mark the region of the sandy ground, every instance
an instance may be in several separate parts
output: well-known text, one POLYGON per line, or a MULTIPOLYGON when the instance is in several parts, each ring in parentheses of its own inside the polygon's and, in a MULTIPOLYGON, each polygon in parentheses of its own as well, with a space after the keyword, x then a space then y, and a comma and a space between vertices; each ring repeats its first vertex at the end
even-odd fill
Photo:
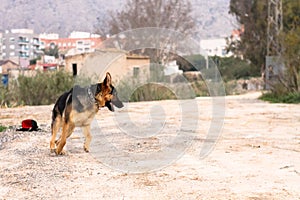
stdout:
POLYGON ((199 110, 189 111, 183 114, 178 101, 167 101, 134 103, 126 104, 128 108, 112 113, 103 108, 96 116, 96 124, 92 124, 93 143, 90 153, 85 153, 82 148, 83 140, 80 128, 76 129, 73 135, 68 140, 66 148, 68 155, 56 156, 50 153, 49 149, 51 114, 52 106, 23 107, 7 109, 1 109, 0 125, 13 126, 20 125, 23 119, 32 118, 37 121, 42 131, 34 132, 16 132, 14 127, 0 134, 0 199, 253 199, 300 199, 300 105, 271 104, 257 100, 259 93, 251 93, 246 95, 226 97, 225 106, 226 114, 220 135, 215 143, 207 138, 213 117, 213 102, 211 98, 200 98, 196 100, 199 110), (189 131, 185 126, 183 140, 171 140, 178 137, 178 131, 182 125, 182 116, 186 119, 199 122, 196 128, 189 131), (212 151, 205 157, 199 157, 205 143, 213 147, 212 151), (153 110, 158 109, 158 115, 150 115, 153 110), (169 165, 161 162, 171 157, 169 165), (183 150, 179 148, 186 143, 190 144, 183 150), (172 150, 164 152, 166 145, 172 150), (163 128, 157 131, 157 127, 163 128))

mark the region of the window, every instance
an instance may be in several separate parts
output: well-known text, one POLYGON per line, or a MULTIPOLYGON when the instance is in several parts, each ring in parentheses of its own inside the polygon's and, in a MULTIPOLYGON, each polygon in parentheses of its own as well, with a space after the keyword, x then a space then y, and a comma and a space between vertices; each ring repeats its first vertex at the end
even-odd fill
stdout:
POLYGON ((15 40, 15 38, 14 37, 10 37, 10 42, 14 42, 15 40))
POLYGON ((15 52, 10 52, 10 56, 15 56, 15 52))
POLYGON ((15 49, 15 45, 10 45, 10 49, 15 49))
POLYGON ((52 50, 53 49, 55 48, 55 43, 51 42, 49 46, 52 50))

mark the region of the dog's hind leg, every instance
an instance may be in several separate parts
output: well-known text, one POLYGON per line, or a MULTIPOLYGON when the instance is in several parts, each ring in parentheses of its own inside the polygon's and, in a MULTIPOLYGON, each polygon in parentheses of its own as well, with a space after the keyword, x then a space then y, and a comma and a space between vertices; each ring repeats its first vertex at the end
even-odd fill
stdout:
POLYGON ((83 133, 85 138, 84 149, 85 152, 89 152, 90 144, 92 137, 90 133, 90 125, 82 127, 83 133))
POLYGON ((50 151, 53 152, 55 151, 55 146, 56 140, 55 142, 57 133, 58 132, 61 126, 61 117, 58 117, 52 121, 51 128, 52 136, 50 142, 50 151))
POLYGON ((74 123, 66 122, 64 122, 62 130, 62 133, 60 138, 57 142, 57 147, 55 153, 58 155, 66 154, 65 153, 63 150, 63 146, 64 147, 66 143, 66 139, 70 136, 75 128, 75 127, 74 123))

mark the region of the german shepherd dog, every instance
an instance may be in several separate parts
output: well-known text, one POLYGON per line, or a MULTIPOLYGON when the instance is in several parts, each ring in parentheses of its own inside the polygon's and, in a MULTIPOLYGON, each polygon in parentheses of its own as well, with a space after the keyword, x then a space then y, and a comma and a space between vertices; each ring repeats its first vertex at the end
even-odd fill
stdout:
POLYGON ((101 83, 94 84, 84 88, 76 85, 70 90, 61 95, 56 102, 53 109, 52 114, 52 118, 51 129, 52 135, 50 143, 50 150, 58 155, 66 154, 64 153, 63 148, 66 143, 67 138, 71 135, 75 127, 82 127, 84 136, 85 136, 84 149, 88 153, 91 140, 90 125, 96 114, 101 107, 107 107, 110 111, 114 111, 113 105, 119 108, 123 107, 123 103, 118 98, 116 89, 112 85, 111 76, 107 71, 104 81, 101 83), (62 128, 62 132, 58 140, 56 140, 56 135, 60 128, 62 128))

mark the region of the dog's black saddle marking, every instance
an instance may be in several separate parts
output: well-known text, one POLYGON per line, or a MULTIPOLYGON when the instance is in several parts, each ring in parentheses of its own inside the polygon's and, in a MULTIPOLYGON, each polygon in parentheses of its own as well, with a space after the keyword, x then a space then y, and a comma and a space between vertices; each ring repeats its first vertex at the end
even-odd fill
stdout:
POLYGON ((98 103, 97 102, 95 98, 95 96, 101 91, 98 89, 98 85, 96 84, 97 85, 93 85, 86 87, 81 87, 77 85, 74 86, 72 94, 73 102, 72 100, 72 105, 75 109, 75 110, 79 112, 83 112, 84 110, 88 109, 98 103))
POLYGON ((87 94, 89 99, 91 103, 96 103, 95 95, 93 94, 90 87, 87 87, 87 94))

